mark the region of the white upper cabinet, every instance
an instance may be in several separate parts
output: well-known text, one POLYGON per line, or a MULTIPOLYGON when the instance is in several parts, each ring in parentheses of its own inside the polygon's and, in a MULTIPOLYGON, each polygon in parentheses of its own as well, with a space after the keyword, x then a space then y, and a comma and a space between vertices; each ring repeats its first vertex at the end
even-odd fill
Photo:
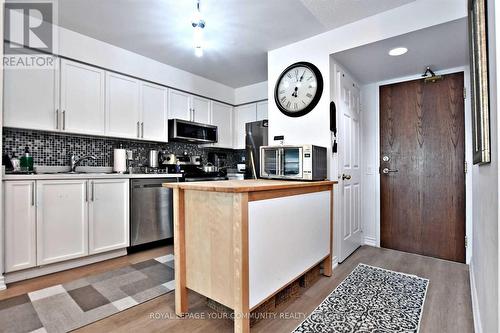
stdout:
POLYGON ((237 107, 235 110, 234 145, 234 149, 245 149, 245 138, 246 134, 245 125, 249 122, 253 122, 257 120, 257 110, 256 103, 251 103, 253 104, 249 104, 237 107))
POLYGON ((60 113, 58 109, 59 73, 59 60, 56 58, 56 68, 52 69, 4 69, 4 103, 3 126, 19 128, 46 130, 54 131, 60 129, 60 113))
POLYGON ((196 96, 192 96, 192 102, 191 106, 192 110, 192 116, 191 120, 198 123, 211 124, 211 109, 210 100, 200 97, 196 96))
POLYGON ((127 247, 129 244, 129 179, 97 179, 89 181, 89 254, 94 254, 127 247))
POLYGON ((140 81, 126 76, 117 74, 110 72, 106 72, 106 135, 127 138, 140 138, 141 132, 139 117, 140 109, 140 81))
POLYGON ((266 101, 260 101, 262 102, 258 102, 256 107, 257 109, 257 120, 261 120, 268 119, 268 102, 266 101))
POLYGON ((212 125, 217 126, 218 130, 218 142, 212 145, 216 147, 227 148, 232 148, 233 142, 233 128, 232 123, 233 113, 233 109, 231 106, 217 102, 212 102, 212 125))
POLYGON ((211 118, 211 105, 210 100, 172 89, 169 89, 168 100, 168 119, 179 119, 201 123, 210 124, 211 118))
POLYGON ((168 119, 180 119, 190 121, 192 116, 191 101, 191 95, 177 90, 169 89, 168 94, 168 119))
POLYGON ((10 272, 30 268, 36 266, 36 217, 35 194, 35 181, 6 181, 4 184, 4 212, 5 234, 5 271, 10 272))
POLYGON ((105 71, 89 66, 63 59, 61 61, 61 102, 62 122, 61 129, 65 131, 85 134, 100 135, 104 135, 105 131, 105 71))
POLYGON ((87 180, 52 180, 50 181, 37 181, 37 265, 42 265, 67 260, 88 255, 88 205, 87 180))
POLYGON ((167 88, 160 86, 144 82, 141 82, 141 138, 148 140, 168 142, 168 121, 167 108, 168 92, 167 88))

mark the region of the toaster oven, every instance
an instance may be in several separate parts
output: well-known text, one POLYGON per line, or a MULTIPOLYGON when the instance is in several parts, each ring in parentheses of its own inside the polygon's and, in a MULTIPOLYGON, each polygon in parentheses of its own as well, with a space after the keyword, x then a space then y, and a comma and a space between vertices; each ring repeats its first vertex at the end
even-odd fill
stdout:
POLYGON ((325 180, 327 177, 327 148, 313 145, 286 145, 284 146, 262 146, 260 149, 260 174, 262 178, 277 179, 304 180, 325 180))

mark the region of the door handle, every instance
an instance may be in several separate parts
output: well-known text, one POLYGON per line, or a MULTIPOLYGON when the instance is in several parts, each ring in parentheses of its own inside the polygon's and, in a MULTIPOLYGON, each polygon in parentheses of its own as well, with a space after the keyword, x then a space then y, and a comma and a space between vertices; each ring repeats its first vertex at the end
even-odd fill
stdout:
POLYGON ((351 175, 347 174, 343 174, 342 176, 342 180, 350 180, 352 178, 351 175))
POLYGON ((31 182, 31 186, 30 184, 31 190, 31 205, 34 206, 35 206, 36 201, 35 194, 36 196, 35 189, 36 191, 35 186, 35 182, 31 182))
POLYGON ((386 174, 393 173, 397 173, 398 171, 399 170, 395 169, 384 168, 382 171, 382 173, 388 175, 386 174))

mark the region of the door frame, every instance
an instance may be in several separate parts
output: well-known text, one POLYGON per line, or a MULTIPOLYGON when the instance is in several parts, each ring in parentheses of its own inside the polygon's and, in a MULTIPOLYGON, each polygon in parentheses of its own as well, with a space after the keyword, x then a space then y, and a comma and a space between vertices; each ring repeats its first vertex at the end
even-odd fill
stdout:
MULTIPOLYGON (((469 66, 463 66, 461 67, 456 67, 440 71, 436 71, 436 75, 444 75, 459 72, 464 72, 464 84, 466 91, 466 99, 464 104, 465 120, 465 160, 467 164, 467 172, 465 176, 465 198, 466 196, 465 207, 466 212, 465 219, 465 234, 467 238, 466 259, 465 263, 469 265, 472 255, 472 159, 472 135, 470 94, 470 73, 469 66)), ((375 83, 377 88, 375 107, 376 131, 376 139, 375 137, 377 163, 375 165, 376 170, 379 170, 380 166, 380 99, 379 92, 380 86, 391 84, 404 82, 422 78, 420 73, 414 75, 398 78, 375 83)), ((364 239, 364 244, 380 247, 381 211, 380 174, 377 171, 376 183, 376 213, 375 232, 376 230, 375 240, 371 239, 364 239)), ((362 159, 362 166, 364 172, 366 169, 366 160, 362 159)))

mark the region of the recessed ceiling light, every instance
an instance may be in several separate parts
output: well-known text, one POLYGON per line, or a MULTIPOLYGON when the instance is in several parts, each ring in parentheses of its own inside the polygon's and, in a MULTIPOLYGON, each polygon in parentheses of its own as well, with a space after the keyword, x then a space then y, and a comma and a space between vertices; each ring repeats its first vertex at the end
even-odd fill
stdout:
POLYGON ((399 56, 404 54, 408 52, 408 49, 404 47, 398 47, 390 50, 388 54, 391 56, 399 56))

